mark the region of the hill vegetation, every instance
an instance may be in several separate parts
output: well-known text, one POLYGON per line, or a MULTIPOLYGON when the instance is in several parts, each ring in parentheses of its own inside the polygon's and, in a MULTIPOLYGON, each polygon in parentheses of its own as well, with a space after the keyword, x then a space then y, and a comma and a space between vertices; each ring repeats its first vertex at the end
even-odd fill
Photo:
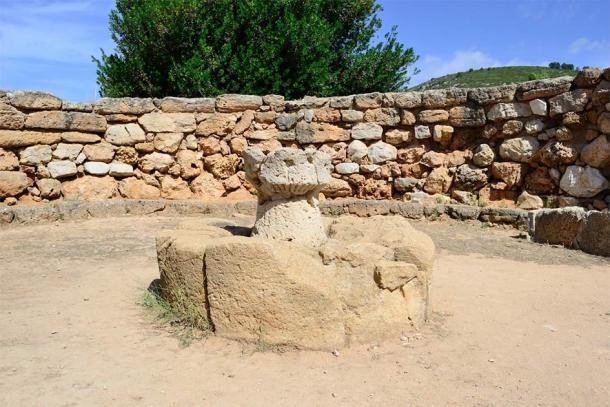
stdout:
POLYGON ((417 90, 440 89, 452 87, 464 88, 494 86, 504 84, 525 82, 531 80, 551 78, 568 75, 572 76, 576 75, 577 71, 573 65, 563 64, 563 67, 521 66, 515 66, 488 68, 484 68, 446 75, 438 78, 434 78, 413 87, 408 90, 417 90))

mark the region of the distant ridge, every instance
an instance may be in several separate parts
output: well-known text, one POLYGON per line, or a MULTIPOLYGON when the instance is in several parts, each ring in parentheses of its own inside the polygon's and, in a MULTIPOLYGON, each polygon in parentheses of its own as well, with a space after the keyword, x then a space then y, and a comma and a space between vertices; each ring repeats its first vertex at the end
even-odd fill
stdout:
POLYGON ((413 87, 408 90, 418 91, 432 89, 440 89, 452 87, 467 88, 493 86, 511 83, 518 83, 531 80, 551 78, 568 75, 575 76, 578 71, 569 69, 560 69, 538 66, 510 66, 506 67, 484 68, 446 75, 438 78, 434 78, 413 87))

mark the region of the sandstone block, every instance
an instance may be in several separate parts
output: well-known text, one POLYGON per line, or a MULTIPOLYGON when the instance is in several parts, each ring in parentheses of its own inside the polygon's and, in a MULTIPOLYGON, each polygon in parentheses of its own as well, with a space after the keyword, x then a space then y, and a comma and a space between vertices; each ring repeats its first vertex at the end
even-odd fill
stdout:
POLYGON ((24 126, 25 120, 25 115, 16 109, 12 106, 6 103, 0 101, 0 129, 11 129, 16 130, 20 129, 24 126))
POLYGON ((73 131, 66 132, 61 132, 61 140, 68 143, 83 143, 81 144, 94 143, 99 142, 102 138, 96 134, 81 132, 73 131))
POLYGON ((451 185, 453 178, 449 173, 447 168, 443 167, 439 167, 433 169, 428 176, 425 181, 423 189, 428 193, 433 194, 442 194, 447 193, 451 185))
POLYGON ((574 163, 578 157, 578 150, 575 144, 555 140, 551 140, 544 145, 536 154, 537 160, 547 166, 552 167, 574 163))
POLYGON ((511 84, 512 85, 504 85, 492 87, 478 88, 468 90, 468 100, 474 101, 476 104, 485 105, 502 102, 512 102, 516 91, 516 86, 511 84))
POLYGON ((156 187, 148 184, 144 181, 134 177, 130 177, 120 181, 118 185, 118 189, 121 195, 122 196, 129 199, 158 199, 160 196, 160 190, 156 187))
POLYGON ((146 132, 165 133, 187 133, 195 131, 196 127, 195 116, 191 113, 163 113, 154 112, 145 114, 137 120, 146 132))
POLYGON ((424 91, 422 95, 422 104, 424 107, 429 109, 440 108, 462 104, 466 103, 467 95, 467 90, 458 88, 448 88, 450 89, 430 90, 424 91))
POLYGON ((403 93, 393 93, 392 95, 394 102, 395 106, 408 109, 420 107, 422 104, 422 92, 405 92, 403 93))
POLYGON ((523 191, 517 199, 517 207, 521 209, 528 210, 533 210, 543 208, 544 204, 542 200, 539 196, 529 194, 527 191, 523 191))
POLYGON ((188 199, 192 197, 192 193, 189 187, 188 183, 180 178, 175 178, 169 175, 165 175, 161 180, 161 197, 167 199, 188 199))
POLYGON ((61 109, 62 104, 62 100, 53 95, 42 92, 33 92, 27 91, 25 92, 15 92, 8 95, 8 100, 11 105, 18 108, 30 110, 56 110, 61 109))
POLYGON ((506 189, 510 189, 514 187, 522 184, 523 179, 526 169, 524 165, 520 163, 506 162, 494 162, 491 168, 493 177, 500 180, 506 184, 506 189))
POLYGON ((565 76, 556 78, 530 81, 519 84, 517 88, 516 95, 518 100, 528 101, 533 99, 554 96, 567 91, 570 89, 572 83, 573 77, 569 76, 565 76))
POLYGON ((164 173, 168 171, 169 167, 174 163, 174 159, 171 155, 163 153, 153 152, 142 157, 139 161, 139 166, 142 171, 146 173, 157 171, 164 173))
POLYGON ((449 114, 446 110, 435 109, 433 110, 423 110, 418 113, 418 121, 422 123, 427 124, 436 123, 446 121, 449 119, 449 114))
POLYGON ((325 197, 334 198, 343 197, 347 197, 352 196, 353 192, 351 187, 347 181, 337 178, 331 178, 329 184, 324 187, 321 191, 325 197))
POLYGON ((204 200, 213 200, 221 197, 225 194, 225 190, 223 185, 221 181, 215 178, 214 175, 208 172, 203 172, 191 182, 191 188, 196 198, 204 200))
POLYGON ((215 106, 215 98, 192 98, 170 97, 165 97, 158 102, 158 106, 163 112, 170 113, 213 113, 215 106))
POLYGON ((112 144, 121 146, 124 145, 133 145, 145 142, 146 140, 146 134, 138 124, 134 123, 128 123, 126 124, 122 124, 112 125, 107 128, 104 138, 108 142, 112 144))
POLYGON ((602 70, 598 68, 585 68, 580 70, 574 79, 574 83, 579 87, 592 87, 596 85, 601 81, 602 77, 602 70))
POLYGON ((267 129, 257 130, 250 130, 246 131, 243 135, 246 139, 251 140, 257 140, 264 141, 268 140, 277 139, 279 132, 276 128, 268 128, 267 129))
POLYGON ((233 154, 227 156, 223 156, 219 154, 215 154, 204 158, 204 163, 205 169, 211 173, 218 178, 224 179, 229 177, 235 173, 237 166, 239 162, 239 158, 237 155, 233 154))
POLYGON ((44 129, 65 130, 69 129, 70 118, 68 112, 58 111, 41 111, 28 114, 25 121, 25 127, 33 129, 44 129))
POLYGON ((18 195, 27 189, 26 188, 32 185, 32 181, 24 172, 14 171, 0 171, 0 198, 5 199, 9 197, 13 197, 18 195))
POLYGON ((10 171, 18 168, 19 164, 19 160, 15 154, 9 151, 4 150, 0 147, 0 171, 10 171))
POLYGON ((65 199, 70 200, 101 200, 110 199, 116 195, 117 189, 117 183, 112 177, 108 176, 101 177, 91 176, 84 176, 73 180, 62 183, 62 193, 65 199))
POLYGON ((399 145, 403 143, 409 142, 411 139, 411 132, 407 130, 393 129, 386 132, 385 137, 385 141, 390 144, 395 145, 399 145))
POLYGON ((604 112, 599 115, 597 122, 598 127, 601 132, 606 134, 610 134, 610 112, 604 112))
POLYGON ((69 125, 69 129, 77 131, 99 133, 104 133, 107 128, 107 122, 105 117, 97 114, 92 113, 70 112, 68 114, 69 125))
POLYGON ((387 126, 393 126, 398 124, 401 120, 401 118, 398 110, 393 108, 377 108, 375 109, 370 109, 365 111, 364 116, 364 120, 367 122, 374 122, 380 125, 387 126))
POLYGON ((246 110, 257 110, 263 103, 262 97, 258 96, 250 95, 225 94, 216 98, 216 108, 218 112, 238 112, 246 110))
POLYGON ((578 112, 583 111, 590 97, 590 92, 582 89, 578 89, 573 91, 563 93, 550 99, 549 100, 549 113, 551 117, 568 112, 578 112))
POLYGON ((364 114, 362 111, 354 110, 341 110, 341 117, 342 121, 347 122, 353 123, 362 121, 364 118, 364 114))
POLYGON ((99 114, 116 114, 139 115, 146 114, 156 109, 152 99, 146 98, 103 98, 94 103, 94 111, 99 114))
POLYGON ((44 199, 58 199, 61 195, 61 182, 58 180, 50 178, 43 178, 45 179, 40 179, 36 181, 36 185, 40 192, 40 197, 44 199))
POLYGON ((415 115, 411 112, 406 110, 402 110, 401 115, 401 124, 409 126, 414 124, 416 123, 416 119, 415 115))
POLYGON ((88 160, 95 161, 99 161, 108 163, 112 160, 115 154, 115 148, 110 144, 106 142, 102 142, 100 143, 84 145, 83 152, 88 160))
POLYGON ((567 247, 574 248, 578 248, 577 237, 582 220, 585 216, 585 211, 579 207, 569 207, 560 209, 547 209, 538 211, 533 214, 534 220, 534 229, 529 231, 536 242, 554 244, 560 244, 567 247))
POLYGON ((417 278, 419 272, 417 266, 413 264, 403 262, 391 261, 386 260, 378 263, 375 267, 375 271, 374 278, 380 288, 386 289, 393 291, 400 288, 414 279, 417 278))
POLYGON ((325 123, 308 123, 303 121, 299 121, 296 127, 296 139, 299 144, 315 144, 333 142, 346 141, 350 139, 350 135, 349 131, 334 125, 325 123))
POLYGON ((214 135, 223 136, 229 134, 236 124, 237 119, 235 115, 220 113, 214 113, 197 125, 196 134, 198 136, 209 136, 214 135))
POLYGON ((481 144, 475 149, 473 157, 473 163, 480 167, 486 167, 492 164, 495 158, 495 153, 493 149, 487 144, 481 144))
POLYGON ((442 125, 435 125, 433 129, 433 140, 439 143, 444 146, 448 146, 452 140, 454 129, 452 126, 442 125))
POLYGON ((482 126, 486 123, 485 111, 480 108, 472 108, 460 106, 456 106, 449 110, 449 120, 452 125, 456 127, 473 127, 482 126))
POLYGON ((183 139, 183 133, 159 133, 155 135, 153 142, 155 149, 158 151, 166 153, 175 153, 178 149, 183 139))
POLYGON ((382 101, 383 95, 380 93, 377 92, 373 93, 354 95, 353 99, 355 106, 360 109, 370 109, 377 108, 382 106, 382 101))
POLYGON ((580 155, 580 159, 587 164, 593 167, 602 168, 610 166, 610 143, 608 140, 608 136, 602 134, 590 143, 584 146, 580 155))

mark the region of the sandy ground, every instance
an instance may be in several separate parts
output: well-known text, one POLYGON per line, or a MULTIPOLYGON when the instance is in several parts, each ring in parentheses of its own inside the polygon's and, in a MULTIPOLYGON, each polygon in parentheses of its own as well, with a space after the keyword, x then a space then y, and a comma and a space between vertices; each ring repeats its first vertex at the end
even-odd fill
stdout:
POLYGON ((433 283, 433 318, 426 328, 402 342, 398 339, 375 346, 361 346, 342 350, 338 357, 324 352, 296 351, 285 353, 257 352, 250 346, 212 337, 185 346, 165 328, 153 325, 150 313, 137 303, 143 291, 158 275, 154 246, 154 233, 182 220, 169 218, 119 218, 26 227, 0 231, 0 406, 91 406, 95 405, 190 406, 276 406, 396 405, 403 406, 610 406, 610 260, 573 251, 525 242, 515 231, 458 223, 415 223, 417 227, 432 235, 439 252, 433 283))

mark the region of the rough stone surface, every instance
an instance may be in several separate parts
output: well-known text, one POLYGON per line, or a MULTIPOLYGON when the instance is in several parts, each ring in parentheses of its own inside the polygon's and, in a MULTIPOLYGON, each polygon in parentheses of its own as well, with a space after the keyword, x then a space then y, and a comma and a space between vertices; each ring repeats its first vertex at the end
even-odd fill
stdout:
POLYGON ((0 198, 4 199, 9 197, 13 197, 20 194, 28 187, 32 185, 32 181, 27 176, 24 172, 14 171, 0 171, 0 198))
POLYGON ((495 158, 495 153, 493 149, 487 144, 481 144, 475 149, 473 157, 473 161, 475 165, 482 167, 486 167, 492 164, 495 158))
POLYGON ((191 132, 195 131, 196 127, 195 116, 190 113, 161 113, 153 112, 141 116, 138 121, 143 128, 147 132, 170 133, 191 132))
POLYGON ((381 140, 383 132, 383 128, 379 125, 374 123, 359 123, 354 126, 351 131, 351 138, 358 140, 381 140))
POLYGON ((580 157, 583 162, 593 167, 602 168, 610 166, 610 143, 608 140, 608 136, 602 134, 582 149, 580 157))
POLYGON ((396 147, 390 144, 385 143, 381 141, 372 144, 368 149, 368 156, 371 162, 375 164, 383 163, 387 161, 394 160, 397 158, 397 151, 396 147))
POLYGON ((507 140, 502 143, 499 148, 499 155, 506 160, 522 162, 527 162, 532 158, 539 148, 539 142, 534 138, 530 136, 523 137, 519 137, 507 140))
POLYGON ((49 162, 52 158, 52 150, 50 146, 46 145, 36 145, 28 147, 21 151, 19 160, 20 164, 27 165, 36 165, 49 162))
POLYGON ((584 167, 575 165, 568 166, 560 181, 560 188, 573 196, 578 197, 592 197, 605 190, 610 187, 610 184, 606 178, 602 175, 598 169, 588 166, 584 167))
POLYGON ((105 140, 110 143, 116 145, 133 145, 147 141, 146 139, 145 133, 139 125, 135 123, 124 124, 112 125, 108 127, 105 133, 105 140))
POLYGON ((544 205, 543 200, 538 196, 529 194, 527 191, 523 191, 519 196, 517 200, 517 204, 518 208, 528 210, 541 209, 544 205))
POLYGON ((25 92, 15 92, 8 95, 8 99, 11 105, 18 108, 32 110, 47 110, 60 109, 62 105, 62 100, 48 93, 40 92, 33 92, 27 91, 25 92))
POLYGON ((93 176, 85 176, 69 181, 62 184, 62 193, 65 199, 72 200, 100 200, 109 199, 116 195, 117 191, 117 182, 110 176, 99 177, 93 176))
POLYGON ((56 161, 52 161, 47 164, 47 168, 49 172, 51 177, 56 179, 65 178, 71 177, 77 174, 77 168, 74 162, 67 160, 58 160, 56 161))
POLYGON ((263 104, 262 97, 250 95, 246 95, 226 94, 216 98, 216 107, 219 112, 238 112, 244 110, 256 110, 263 104))

